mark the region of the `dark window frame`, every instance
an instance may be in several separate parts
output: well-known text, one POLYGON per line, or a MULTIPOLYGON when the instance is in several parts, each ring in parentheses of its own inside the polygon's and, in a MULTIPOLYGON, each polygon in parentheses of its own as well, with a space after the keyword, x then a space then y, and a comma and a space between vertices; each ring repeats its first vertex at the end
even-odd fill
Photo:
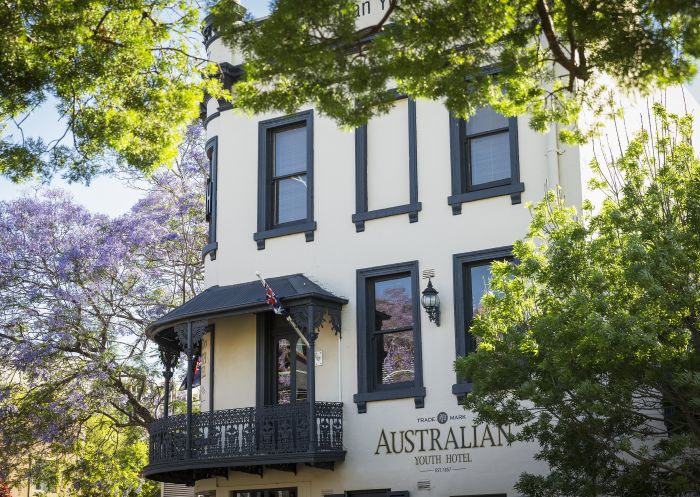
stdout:
POLYGON ((205 216, 208 223, 208 238, 207 244, 202 251, 202 256, 203 260, 209 254, 212 261, 216 260, 216 255, 218 247, 217 236, 217 201, 218 179, 218 137, 209 138, 205 145, 205 150, 209 164, 209 176, 207 180, 206 193, 205 216))
POLYGON ((510 195, 512 204, 521 204, 521 193, 526 189, 520 179, 518 132, 517 117, 508 117, 508 127, 467 135, 466 131, 467 121, 450 113, 449 121, 450 135, 452 183, 452 195, 448 197, 448 203, 451 207, 454 215, 461 214, 462 203, 499 196, 510 195), (507 131, 509 135, 510 150, 511 174, 510 178, 473 186, 469 185, 470 171, 470 155, 466 150, 471 139, 490 135, 507 131))
POLYGON ((409 179, 409 203, 397 206, 368 211, 368 176, 367 172, 368 162, 367 154, 368 146, 368 139, 367 124, 355 129, 355 151, 356 213, 352 215, 352 221, 355 225, 356 232, 363 232, 365 228, 365 222, 370 220, 397 215, 408 214, 409 222, 413 223, 418 221, 418 212, 422 210, 422 205, 418 200, 417 155, 417 135, 416 112, 416 101, 404 95, 396 94, 396 100, 408 99, 408 121, 409 155, 408 167, 409 179))
POLYGON ((358 358, 358 393, 353 396, 353 400, 357 405, 358 413, 365 413, 369 402, 414 397, 415 408, 423 408, 426 390, 423 384, 422 359, 420 290, 418 277, 419 273, 418 260, 409 262, 399 263, 357 270, 356 276, 357 298, 357 326, 358 340, 357 344, 358 358), (370 322, 368 318, 369 290, 374 281, 398 276, 403 274, 409 274, 411 278, 411 285, 413 304, 413 332, 415 376, 413 382, 405 382, 392 385, 382 385, 377 389, 368 363, 372 349, 370 342, 372 335, 370 331, 370 322))
POLYGON ((258 251, 264 249, 266 239, 300 233, 304 233, 307 242, 313 241, 316 224, 314 220, 314 194, 313 190, 314 174, 314 150, 313 141, 314 137, 313 116, 313 110, 308 110, 291 115, 267 120, 259 123, 258 166, 258 222, 257 231, 253 237, 257 244, 258 251), (307 133, 307 162, 306 166, 307 188, 307 215, 306 219, 299 220, 276 225, 273 184, 273 155, 272 150, 273 142, 272 137, 274 133, 296 127, 306 127, 307 133))
POLYGON ((287 491, 295 497, 298 497, 298 487, 275 487, 271 488, 260 488, 254 489, 232 490, 230 492, 230 497, 235 497, 239 493, 251 493, 255 494, 259 492, 261 493, 263 497, 264 497, 266 492, 272 492, 287 491))
POLYGON ((355 497, 359 495, 375 493, 380 494, 384 494, 388 497, 409 497, 410 493, 408 490, 398 491, 392 491, 389 489, 365 489, 361 490, 347 490, 343 493, 339 494, 331 494, 326 497, 355 497))
MULTIPOLYGON (((455 336, 456 358, 465 356, 473 351, 467 339, 469 331, 461 328, 468 322, 472 322, 473 317, 471 304, 467 305, 467 300, 471 301, 471 282, 465 278, 465 267, 478 266, 498 260, 512 260, 512 246, 505 246, 496 248, 457 254, 453 255, 454 312, 455 316, 455 336)), ((458 379, 452 387, 452 391, 458 398, 472 391, 472 383, 458 379)))

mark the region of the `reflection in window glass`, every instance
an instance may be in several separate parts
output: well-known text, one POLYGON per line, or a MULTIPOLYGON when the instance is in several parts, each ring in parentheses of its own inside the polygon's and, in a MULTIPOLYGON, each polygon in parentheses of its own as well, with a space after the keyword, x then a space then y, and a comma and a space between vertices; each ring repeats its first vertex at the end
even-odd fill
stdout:
POLYGON ((413 322, 413 304, 412 281, 410 276, 401 276, 396 278, 376 280, 373 284, 374 314, 375 319, 372 348, 375 376, 376 384, 391 384, 414 381, 415 377, 415 360, 413 322))
POLYGON ((473 138, 469 142, 470 145, 471 185, 479 185, 491 182, 510 178, 511 174, 510 152, 509 145, 509 132, 505 132, 473 138))
POLYGON ((476 316, 482 313, 483 307, 481 303, 482 298, 489 291, 489 284, 491 277, 491 263, 477 266, 472 266, 470 270, 472 305, 472 315, 476 316))
POLYGON ((307 157, 306 127, 300 127, 287 130, 275 132, 275 176, 282 176, 298 172, 302 172, 306 171, 307 157))
POLYGON ((293 497, 294 493, 289 490, 278 490, 276 491, 270 491, 269 493, 269 497, 293 497))
POLYGON ((466 131, 468 135, 478 134, 502 128, 507 128, 509 124, 507 117, 497 113, 489 106, 486 107, 480 107, 471 118, 470 117, 466 124, 466 131))
POLYGON ((276 383, 277 395, 277 404, 287 404, 291 402, 291 346, 289 340, 285 339, 280 339, 277 343, 277 379, 276 383))
POLYGON ((409 381, 413 381, 415 376, 413 330, 398 332, 377 334, 375 338, 377 342, 375 346, 376 360, 377 382, 380 384, 391 384, 409 381))
POLYGON ((308 351, 306 346, 298 339, 296 346, 296 401, 307 400, 307 361, 308 351))
POLYGON ((277 223, 280 224, 288 222, 306 219, 307 215, 307 192, 306 175, 294 176, 277 181, 276 201, 277 207, 277 223))
POLYGON ((375 282, 374 287, 375 317, 375 330, 388 330, 400 328, 409 327, 413 325, 413 312, 411 282, 411 278, 408 276, 394 279, 375 282))

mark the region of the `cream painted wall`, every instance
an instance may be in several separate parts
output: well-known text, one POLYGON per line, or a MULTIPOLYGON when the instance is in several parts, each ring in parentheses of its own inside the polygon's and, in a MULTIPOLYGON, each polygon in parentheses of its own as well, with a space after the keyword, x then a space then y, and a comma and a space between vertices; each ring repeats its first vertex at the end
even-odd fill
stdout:
MULTIPOLYGON (((521 180, 526 184, 522 204, 512 205, 509 195, 464 204, 462 214, 454 216, 446 198, 451 194, 450 150, 447 111, 439 102, 417 101, 417 135, 419 200, 424 204, 417 223, 409 223, 407 215, 368 221, 364 233, 356 233, 351 217, 355 210, 355 178, 354 133, 338 129, 333 122, 316 114, 314 118, 314 169, 315 241, 306 243, 303 233, 267 240, 265 250, 258 250, 252 236, 257 228, 258 121, 275 116, 271 114, 249 117, 234 110, 224 112, 208 124, 207 137, 219 136, 218 247, 217 261, 206 261, 206 285, 225 285, 255 280, 256 269, 270 277, 301 272, 335 294, 349 299, 349 304, 344 307, 340 363, 346 459, 334 472, 302 467, 296 476, 267 469, 263 479, 234 471, 229 479, 200 481, 197 488, 203 490, 218 488, 218 497, 229 496, 230 489, 293 485, 301 488, 308 483, 310 495, 319 496, 322 491, 388 487, 416 492, 418 480, 430 480, 435 496, 506 492, 512 496, 512 486, 522 470, 538 471, 544 469, 531 458, 536 447, 524 445, 479 448, 469 451, 472 463, 416 465, 415 454, 375 454, 381 430, 392 431, 440 427, 436 422, 421 422, 417 419, 433 417, 443 411, 453 416, 466 415, 467 419, 444 425, 471 428, 471 414, 465 413, 450 390, 455 378, 452 363, 455 357, 455 332, 452 279, 452 254, 510 245, 525 234, 530 218, 524 202, 537 200, 544 194, 546 174, 546 136, 530 131, 525 118, 519 122, 521 180), (415 409, 413 398, 369 403, 367 414, 359 414, 351 396, 357 392, 357 348, 355 282, 357 269, 417 259, 420 269, 435 269, 434 284, 441 296, 442 325, 437 327, 421 312, 423 372, 427 393, 424 409, 415 409), (464 467, 453 473, 420 472, 438 467, 464 467)), ((255 322, 252 316, 235 323, 230 320, 216 322, 215 409, 254 405, 255 322)), ((317 368, 317 400, 339 400, 337 339, 329 329, 323 329, 316 347, 324 356, 324 365, 317 368)), ((405 171, 403 181, 408 181, 407 160, 394 158, 388 168, 405 171)), ((370 133, 370 142, 381 138, 370 133)))
MULTIPOLYGON (((569 203, 577 205, 590 194, 587 188, 592 147, 567 147, 552 137, 530 130, 527 115, 518 120, 520 174, 525 186, 521 204, 512 205, 509 195, 464 203, 461 215, 453 215, 446 198, 451 194, 450 146, 447 111, 441 102, 417 101, 417 146, 419 199, 423 207, 417 223, 409 223, 407 214, 365 222, 365 232, 357 233, 350 217, 355 211, 355 175, 354 132, 339 129, 332 121, 314 114, 314 210, 318 227, 311 242, 307 242, 303 233, 267 240, 265 250, 258 250, 252 236, 257 231, 258 122, 278 115, 274 114, 248 116, 235 109, 226 111, 208 124, 207 137, 218 136, 218 259, 206 261, 206 286, 234 284, 255 280, 256 269, 268 278, 301 272, 331 292, 349 300, 342 313, 343 332, 341 341, 328 329, 322 329, 316 348, 323 353, 323 365, 316 368, 317 401, 344 401, 344 437, 347 457, 333 472, 300 466, 297 475, 268 469, 262 478, 234 471, 226 478, 198 481, 197 490, 217 490, 217 497, 230 497, 230 490, 296 486, 301 497, 371 488, 410 490, 413 496, 441 496, 498 493, 514 494, 513 485, 522 471, 543 472, 546 467, 533 460, 535 445, 493 446, 486 439, 484 447, 451 451, 469 455, 471 462, 456 464, 444 462, 449 451, 425 452, 444 456, 443 462, 417 464, 418 452, 397 454, 376 453, 381 433, 429 429, 473 430, 473 414, 462 410, 450 389, 455 380, 454 365, 456 325, 454 321, 453 254, 505 246, 524 236, 531 218, 525 203, 539 200, 556 176, 569 203), (440 292, 442 323, 438 328, 421 311, 422 365, 426 395, 424 409, 415 409, 413 398, 368 403, 367 413, 359 415, 351 397, 357 392, 356 270, 417 259, 420 270, 435 269, 434 287, 440 292), (442 425, 433 419, 441 411, 455 418, 442 425), (417 482, 430 479, 432 491, 418 491, 417 482), (434 471, 448 467, 456 469, 450 472, 434 471)), ((253 315, 216 321, 215 410, 255 405, 255 320, 253 315)), ((382 138, 407 136, 407 126, 397 114, 372 122, 369 127, 370 209, 408 202, 393 192, 407 191, 408 179, 407 155, 403 151, 393 154, 381 147, 382 138)), ((209 51, 219 60, 232 60, 226 49, 214 42, 209 51)), ((380 15, 380 0, 372 0, 372 16, 380 15)), ((667 98, 678 104, 682 96, 667 93, 667 98)), ((686 103, 690 101, 697 108, 695 97, 685 93, 686 103)), ((210 103, 208 113, 214 113, 216 105, 210 103)))
POLYGON ((367 125, 367 183, 368 211, 407 204, 411 201, 408 170, 409 162, 408 99, 402 99, 397 101, 390 113, 371 119, 367 125))
POLYGON ((214 410, 230 409, 255 406, 256 398, 255 366, 256 350, 256 321, 255 316, 251 314, 218 320, 214 322, 215 330, 214 352, 215 356, 214 385, 214 410))

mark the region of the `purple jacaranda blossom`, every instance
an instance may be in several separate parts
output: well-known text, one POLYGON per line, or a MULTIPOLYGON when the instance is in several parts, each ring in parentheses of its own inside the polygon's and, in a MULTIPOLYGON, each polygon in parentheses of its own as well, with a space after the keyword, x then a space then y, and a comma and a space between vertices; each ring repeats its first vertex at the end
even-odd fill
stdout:
POLYGON ((48 444, 68 443, 79 433, 81 421, 96 413, 109 413, 127 424, 146 426, 162 399, 162 368, 154 345, 143 334, 147 325, 199 291, 203 277, 201 250, 206 243, 207 226, 204 221, 204 201, 207 167, 201 127, 191 127, 174 167, 158 170, 147 180, 151 187, 127 214, 114 218, 89 212, 61 190, 42 188, 13 201, 0 202, 0 420, 0 472, 8 458, 5 454, 22 452, 18 444, 31 440, 48 444))

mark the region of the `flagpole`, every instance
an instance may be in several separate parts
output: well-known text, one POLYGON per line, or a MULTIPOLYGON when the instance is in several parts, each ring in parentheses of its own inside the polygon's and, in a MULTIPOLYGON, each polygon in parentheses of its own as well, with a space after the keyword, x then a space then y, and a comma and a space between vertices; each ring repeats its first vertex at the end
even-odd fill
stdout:
MULTIPOLYGON (((310 345, 307 339, 289 314, 286 314, 286 319, 292 327, 302 341, 308 348, 310 345)), ((256 275, 265 289, 268 286, 266 281, 258 271, 256 271, 256 275)))

